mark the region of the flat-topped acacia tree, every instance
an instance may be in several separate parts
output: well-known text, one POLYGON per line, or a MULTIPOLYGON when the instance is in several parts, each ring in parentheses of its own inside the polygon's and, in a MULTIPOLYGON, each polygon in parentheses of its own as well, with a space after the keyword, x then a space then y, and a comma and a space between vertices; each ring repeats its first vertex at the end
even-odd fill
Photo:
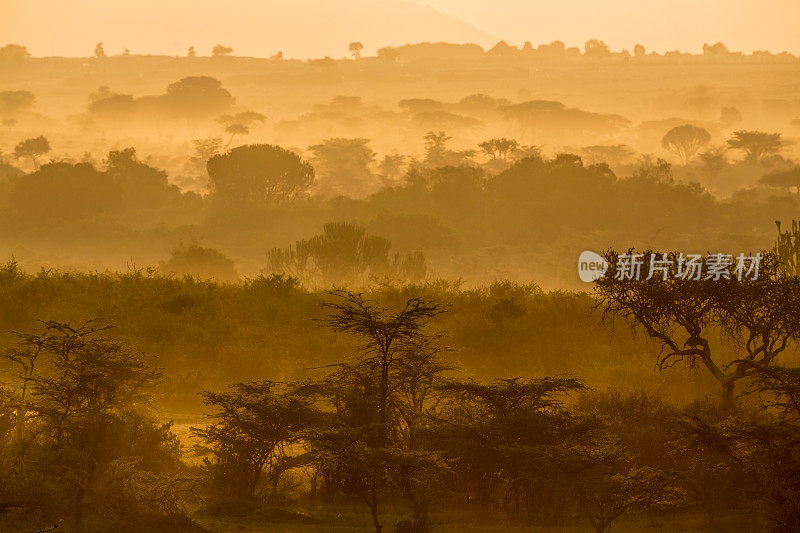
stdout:
MULTIPOLYGON (((702 365, 720 383, 725 400, 733 399, 736 382, 753 374, 753 364, 768 365, 800 338, 800 316, 796 311, 800 302, 800 277, 789 275, 780 269, 777 255, 763 251, 758 277, 707 279, 686 279, 677 275, 678 253, 667 254, 667 258, 673 262, 668 275, 657 274, 649 279, 646 271, 655 252, 647 251, 642 254, 642 274, 640 279, 619 279, 615 270, 621 253, 612 250, 604 253, 610 267, 605 275, 595 282, 595 292, 604 320, 623 319, 634 331, 642 330, 660 346, 656 364, 663 370, 680 362, 702 365), (723 361, 712 349, 715 340, 721 338, 735 351, 733 361, 723 361)), ((707 271, 708 259, 702 258, 702 273, 707 271)), ((658 259, 665 257, 657 252, 658 259)))

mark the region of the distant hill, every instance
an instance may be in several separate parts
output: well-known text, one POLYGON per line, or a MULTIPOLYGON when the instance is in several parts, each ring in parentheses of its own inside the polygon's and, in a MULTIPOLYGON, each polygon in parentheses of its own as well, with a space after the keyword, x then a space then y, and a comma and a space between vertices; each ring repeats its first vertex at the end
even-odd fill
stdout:
POLYGON ((236 55, 269 56, 281 50, 285 57, 341 57, 347 54, 347 44, 352 41, 362 41, 368 54, 383 46, 425 41, 472 42, 485 46, 493 44, 497 39, 436 9, 407 0, 233 0, 226 2, 214 0, 5 0, 0 3, 0 45, 13 42, 27 46, 33 55, 90 56, 97 42, 102 41, 108 54, 118 54, 127 48, 134 54, 185 55, 189 46, 194 45, 199 55, 209 55, 212 46, 219 43, 232 47, 236 55))

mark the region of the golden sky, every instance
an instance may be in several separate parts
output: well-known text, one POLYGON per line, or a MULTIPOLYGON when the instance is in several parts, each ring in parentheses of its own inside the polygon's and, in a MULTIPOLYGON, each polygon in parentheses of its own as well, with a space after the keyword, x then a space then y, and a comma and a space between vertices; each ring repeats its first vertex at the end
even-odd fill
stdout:
POLYGON ((703 42, 723 41, 732 50, 752 51, 762 49, 800 53, 800 0, 507 0, 418 0, 459 17, 462 21, 479 26, 483 30, 513 42, 562 40, 570 45, 577 45, 592 37, 602 39, 614 49, 631 48, 636 43, 642 43, 649 49, 662 52, 670 50, 701 51, 703 42))
POLYGON ((642 43, 650 50, 663 51, 678 49, 698 52, 704 42, 722 41, 732 50, 751 51, 757 49, 800 51, 800 0, 546 0, 326 0, 93 0, 0 0, 0 44, 11 42, 26 45, 34 55, 90 56, 96 42, 103 41, 108 54, 116 54, 128 48, 134 53, 184 54, 189 45, 195 45, 202 56, 217 42, 232 46, 239 55, 269 56, 279 50, 292 57, 344 56, 348 41, 362 40, 367 54, 382 46, 421 41, 475 42, 488 47, 501 38, 515 45, 528 40, 536 44, 558 39, 575 47, 592 38, 602 39, 616 50, 642 43))

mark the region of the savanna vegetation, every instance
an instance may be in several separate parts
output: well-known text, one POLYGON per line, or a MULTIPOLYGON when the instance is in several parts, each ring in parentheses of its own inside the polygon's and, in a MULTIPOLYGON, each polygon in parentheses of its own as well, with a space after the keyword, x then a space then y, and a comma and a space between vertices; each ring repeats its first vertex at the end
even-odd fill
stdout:
POLYGON ((793 220, 799 211, 797 61, 791 54, 729 52, 723 44, 705 45, 703 55, 614 51, 593 39, 581 50, 556 42, 536 47, 421 44, 390 48, 365 57, 363 42, 350 42, 345 59, 247 58, 221 43, 205 58, 192 47, 184 58, 108 54, 100 42, 89 59, 32 58, 20 44, 0 47, 0 388, 0 531, 358 531, 393 532, 576 530, 796 531, 800 526, 800 374, 797 351, 800 334, 800 230, 793 220), (762 254, 757 278, 617 277, 613 268, 591 286, 578 281, 575 262, 581 250, 602 251, 609 266, 638 249, 645 264, 697 252, 762 254))

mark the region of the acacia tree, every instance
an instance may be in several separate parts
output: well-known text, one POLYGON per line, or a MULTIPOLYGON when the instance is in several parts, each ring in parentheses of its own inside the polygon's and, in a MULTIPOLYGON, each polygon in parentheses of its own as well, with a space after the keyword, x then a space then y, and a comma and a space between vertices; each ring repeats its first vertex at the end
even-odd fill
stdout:
POLYGON ((29 384, 30 398, 24 406, 41 425, 37 438, 53 459, 53 464, 42 464, 44 474, 55 468, 63 471, 63 478, 73 490, 72 513, 73 521, 79 528, 83 522, 84 502, 106 465, 115 458, 108 442, 113 439, 113 423, 129 411, 143 405, 147 399, 146 388, 154 384, 161 376, 161 370, 149 367, 146 357, 130 350, 124 345, 100 336, 111 327, 97 321, 90 321, 78 326, 56 322, 45 322, 41 334, 21 338, 29 362, 33 359, 30 354, 39 353, 37 359, 44 358, 49 372, 33 372, 25 379, 29 384))
POLYGON ((192 140, 193 154, 189 159, 189 164, 193 171, 198 173, 205 172, 207 163, 210 158, 220 153, 223 142, 221 138, 216 137, 214 138, 196 139, 192 140))
POLYGON ((191 428, 192 435, 201 440, 195 447, 195 452, 204 458, 204 465, 216 489, 227 496, 241 496, 248 500, 254 499, 262 481, 267 477, 272 481, 273 493, 276 489, 279 478, 289 465, 298 466, 303 463, 290 454, 291 446, 301 440, 302 432, 313 420, 315 412, 310 403, 304 397, 292 394, 279 384, 267 381, 254 381, 231 385, 228 392, 202 392, 203 403, 214 410, 207 415, 211 423, 202 428, 191 428))
POLYGON ((776 154, 780 152, 784 145, 780 133, 770 133, 755 131, 740 130, 734 132, 732 138, 727 141, 729 147, 735 149, 742 150, 745 155, 745 161, 749 163, 759 163, 763 157, 776 154))
POLYGON ((784 231, 781 230, 782 224, 780 220, 775 221, 778 232, 778 238, 774 248, 774 252, 779 259, 779 267, 791 275, 800 275, 800 223, 796 220, 792 220, 791 228, 784 231))
POLYGON ((355 60, 360 59, 364 47, 362 43, 357 41, 355 42, 351 42, 348 47, 348 50, 351 54, 355 60))
POLYGON ((247 135, 251 132, 248 126, 241 124, 231 124, 225 127, 225 132, 231 135, 231 136, 226 144, 224 149, 227 150, 228 147, 232 142, 236 135, 247 135))
POLYGON ((714 180, 718 175, 728 164, 725 154, 727 150, 724 146, 719 147, 712 147, 699 154, 699 158, 701 163, 707 174, 709 180, 714 180))
POLYGON ((14 153, 14 158, 19 159, 26 157, 30 159, 35 169, 38 170, 40 166, 39 162, 39 158, 50 151, 50 145, 48 140, 43 136, 39 136, 39 137, 26 139, 15 146, 14 153))
POLYGON ((723 458, 722 464, 739 476, 743 475, 756 484, 756 509, 772 531, 797 531, 800 527, 800 488, 797 482, 800 474, 800 369, 744 361, 752 372, 751 388, 748 392, 756 396, 758 409, 747 413, 740 413, 709 425, 696 417, 689 417, 684 421, 688 445, 704 453, 712 453, 723 458))
MULTIPOLYGON (((323 432, 316 440, 316 449, 323 456, 356 466, 359 487, 372 516, 376 533, 383 531, 379 516, 379 495, 382 488, 403 478, 407 484, 413 476, 442 466, 436 453, 410 448, 409 441, 399 437, 398 421, 404 419, 413 426, 417 415, 412 414, 425 402, 419 395, 425 387, 423 381, 429 381, 445 369, 432 356, 435 352, 421 350, 421 345, 430 348, 431 334, 426 330, 429 321, 446 310, 442 304, 420 298, 410 298, 399 310, 393 311, 360 294, 344 291, 332 291, 333 301, 324 304, 330 312, 323 323, 333 331, 351 335, 361 342, 361 353, 354 364, 341 367, 350 379, 338 380, 346 383, 353 379, 372 393, 366 395, 347 387, 345 395, 354 393, 371 403, 360 418, 334 431, 323 432), (404 415, 400 416, 398 392, 401 388, 410 394, 404 415), (415 382, 410 388, 400 386, 405 382, 415 382)), ((427 520, 427 509, 421 500, 417 500, 423 507, 416 507, 422 515, 419 520, 427 520)))
POLYGON ((662 147, 678 156, 684 165, 687 165, 694 156, 701 148, 709 143, 711 139, 709 132, 703 128, 687 124, 673 128, 666 133, 662 139, 662 147))
MULTIPOLYGON (((620 254, 612 250, 604 255, 610 267, 604 276, 595 282, 595 291, 604 319, 622 318, 635 330, 640 328, 661 347, 656 364, 662 370, 683 361, 692 364, 702 364, 720 384, 724 398, 732 400, 736 382, 753 373, 745 361, 768 365, 800 336, 800 318, 794 310, 800 303, 800 278, 786 275, 780 271, 778 258, 772 253, 763 253, 757 279, 732 277, 718 279, 689 275, 689 268, 679 254, 658 254, 650 251, 642 253, 641 260, 644 265, 650 264, 651 259, 669 262, 666 271, 646 279, 637 279, 619 275, 621 262, 620 254), (713 340, 721 334, 737 351, 736 360, 726 363, 714 358, 712 351, 713 340)), ((698 258, 695 272, 708 273, 708 258, 698 258)))
POLYGON ((590 523, 597 533, 606 533, 610 531, 613 522, 622 515, 629 511, 658 509, 672 506, 684 499, 684 492, 678 484, 677 475, 648 467, 632 467, 616 473, 607 458, 595 458, 594 464, 580 474, 580 480, 578 484, 578 510, 590 523))
POLYGON ((332 331, 351 334, 362 341, 362 362, 376 366, 379 370, 378 422, 381 426, 380 431, 379 443, 385 443, 388 439, 390 404, 390 380, 391 371, 397 359, 423 337, 424 333, 423 329, 429 320, 445 311, 443 304, 419 298, 410 298, 399 311, 393 312, 361 294, 352 293, 347 291, 333 291, 334 301, 326 303, 325 307, 331 311, 324 322, 332 331))
POLYGON ((494 138, 483 142, 478 145, 485 154, 493 160, 498 159, 506 161, 510 153, 511 153, 518 148, 519 144, 516 140, 504 138, 494 138))
POLYGON ((582 149, 582 153, 589 163, 595 164, 606 163, 613 166, 620 165, 631 158, 636 153, 628 146, 621 143, 616 145, 597 145, 587 146, 582 149))
POLYGON ((507 501, 518 513, 522 504, 534 502, 552 496, 543 506, 552 511, 565 500, 563 478, 571 472, 566 466, 572 461, 567 443, 586 438, 586 429, 570 417, 564 406, 565 395, 586 388, 580 380, 567 377, 517 378, 482 383, 471 380, 449 380, 438 387, 442 400, 437 415, 434 433, 435 443, 457 466, 454 483, 466 494, 468 502, 475 498, 485 501, 507 501))

